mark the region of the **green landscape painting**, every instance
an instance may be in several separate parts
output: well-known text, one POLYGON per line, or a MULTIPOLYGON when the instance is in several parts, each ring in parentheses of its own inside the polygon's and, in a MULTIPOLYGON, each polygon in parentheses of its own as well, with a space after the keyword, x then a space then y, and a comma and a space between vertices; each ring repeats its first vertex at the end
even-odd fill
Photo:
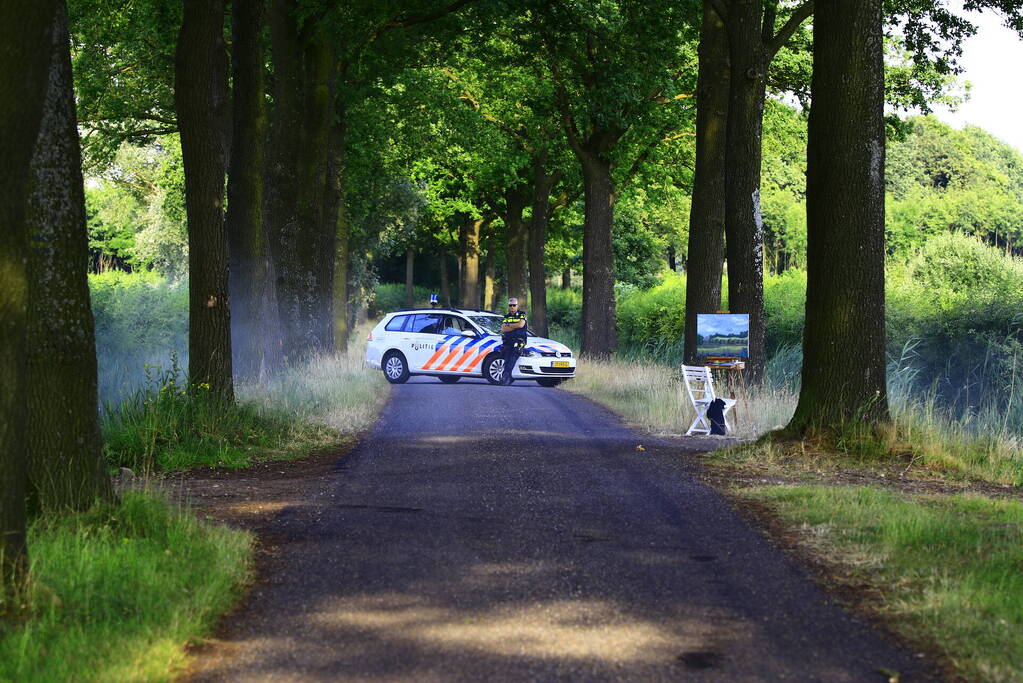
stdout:
POLYGON ((749 358, 749 314, 697 314, 697 357, 724 357, 749 358))

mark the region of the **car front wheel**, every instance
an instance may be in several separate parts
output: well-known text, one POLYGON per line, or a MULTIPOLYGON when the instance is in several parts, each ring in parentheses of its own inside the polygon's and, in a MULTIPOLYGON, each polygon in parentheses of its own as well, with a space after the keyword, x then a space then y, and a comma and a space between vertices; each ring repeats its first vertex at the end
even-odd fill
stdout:
POLYGON ((404 383, 409 379, 410 375, 406 359, 400 352, 392 351, 385 356, 382 362, 382 366, 386 379, 393 384, 399 384, 404 383))
POLYGON ((503 358, 498 353, 492 353, 483 361, 483 374, 489 383, 496 385, 501 384, 503 379, 505 362, 503 358))

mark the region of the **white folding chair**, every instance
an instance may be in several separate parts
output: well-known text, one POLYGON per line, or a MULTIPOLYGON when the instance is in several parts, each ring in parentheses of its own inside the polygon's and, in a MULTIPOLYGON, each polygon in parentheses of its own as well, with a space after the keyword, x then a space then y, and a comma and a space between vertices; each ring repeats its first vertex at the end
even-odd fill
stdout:
POLYGON ((732 432, 733 428, 728 421, 727 415, 737 401, 733 399, 716 396, 714 390, 711 369, 707 367, 682 365, 681 370, 688 394, 693 406, 696 416, 685 435, 702 434, 710 435, 711 425, 707 413, 712 402, 718 397, 725 403, 723 413, 727 432, 732 432))

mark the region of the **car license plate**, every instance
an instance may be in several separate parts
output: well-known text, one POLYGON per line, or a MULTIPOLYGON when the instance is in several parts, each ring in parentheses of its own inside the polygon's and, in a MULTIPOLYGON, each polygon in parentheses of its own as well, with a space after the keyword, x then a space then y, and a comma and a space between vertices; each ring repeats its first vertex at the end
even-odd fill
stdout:
POLYGON ((567 361, 553 361, 552 363, 552 367, 561 368, 565 368, 569 367, 569 362, 567 361))

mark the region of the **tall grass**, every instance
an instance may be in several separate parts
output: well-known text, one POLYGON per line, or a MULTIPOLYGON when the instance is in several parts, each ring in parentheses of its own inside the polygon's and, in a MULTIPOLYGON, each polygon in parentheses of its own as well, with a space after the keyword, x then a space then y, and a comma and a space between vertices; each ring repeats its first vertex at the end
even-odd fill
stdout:
POLYGON ((336 354, 321 354, 276 376, 267 386, 253 385, 241 388, 240 394, 247 400, 269 412, 285 415, 290 420, 304 421, 327 426, 340 435, 351 435, 361 432, 372 424, 389 394, 388 385, 381 372, 370 368, 364 363, 366 336, 374 323, 368 321, 355 330, 345 352, 336 354))
POLYGON ((126 492, 119 505, 99 506, 85 513, 37 518, 29 530, 31 580, 16 608, 21 618, 0 622, 0 681, 153 681, 173 679, 185 662, 184 644, 208 634, 218 618, 236 601, 249 578, 252 538, 248 533, 201 522, 192 515, 148 493, 126 492))
POLYGON ((169 281, 152 272, 129 273, 110 271, 89 276, 91 300, 95 322, 100 398, 102 403, 116 404, 132 396, 146 380, 143 370, 146 364, 169 367, 173 353, 187 365, 188 335, 188 282, 169 281))
MULTIPOLYGON (((936 390, 919 386, 919 375, 913 363, 916 346, 911 342, 905 346, 901 355, 888 364, 888 381, 894 425, 869 436, 869 443, 858 437, 849 439, 844 446, 852 457, 880 462, 900 460, 915 468, 951 476, 970 478, 1019 486, 1023 484, 1023 377, 1009 378, 1008 406, 991 400, 971 411, 963 412, 942 402, 936 390)), ((612 361, 597 361, 581 358, 576 377, 561 386, 566 390, 583 394, 611 408, 630 422, 657 434, 683 435, 696 415, 675 366, 635 353, 622 353, 612 361)), ((801 354, 798 347, 784 347, 766 363, 764 384, 758 388, 746 387, 728 382, 728 374, 717 378, 717 394, 736 397, 739 401, 729 416, 736 428, 732 435, 749 440, 787 425, 798 399, 801 354)), ((764 464, 793 463, 791 445, 760 443, 731 451, 727 457, 737 461, 755 461, 764 464)), ((556 339, 566 339, 570 346, 577 342, 570 333, 556 339)), ((826 457, 807 461, 814 466, 828 462, 826 457)))
POLYGON ((367 330, 360 327, 345 353, 318 355, 285 370, 268 383, 239 386, 239 400, 231 406, 213 398, 205 387, 191 385, 172 354, 170 367, 146 366, 144 385, 116 406, 108 405, 103 414, 103 431, 108 462, 113 466, 122 466, 147 472, 181 470, 199 466, 241 468, 261 460, 290 459, 308 454, 312 449, 328 447, 366 428, 372 422, 389 392, 380 372, 372 372, 362 361, 362 335, 367 330))

